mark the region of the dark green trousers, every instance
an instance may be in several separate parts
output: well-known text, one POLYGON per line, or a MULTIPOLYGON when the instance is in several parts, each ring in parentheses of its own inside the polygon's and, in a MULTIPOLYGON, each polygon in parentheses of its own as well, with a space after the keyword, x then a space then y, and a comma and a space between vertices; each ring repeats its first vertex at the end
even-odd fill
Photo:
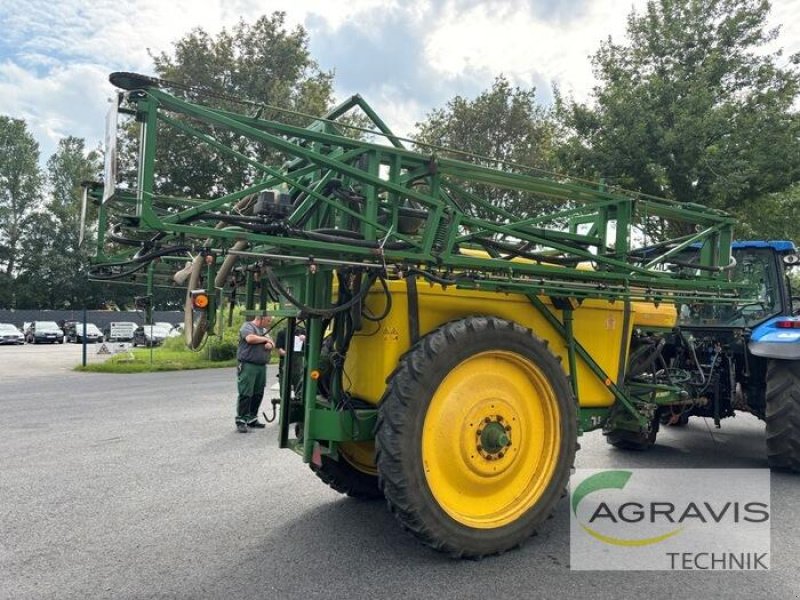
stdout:
MULTIPOLYGON (((302 353, 296 352, 292 358, 292 372, 290 376, 290 384, 295 396, 296 401, 302 399, 302 388, 305 374, 303 362, 304 358, 302 353)), ((283 375, 285 368, 285 357, 280 357, 278 378, 281 385, 283 385, 283 375)))
POLYGON ((260 365, 249 363, 239 362, 237 369, 237 374, 238 400, 237 407, 236 422, 241 422, 248 423, 257 419, 258 411, 263 398, 266 379, 266 365, 260 365))

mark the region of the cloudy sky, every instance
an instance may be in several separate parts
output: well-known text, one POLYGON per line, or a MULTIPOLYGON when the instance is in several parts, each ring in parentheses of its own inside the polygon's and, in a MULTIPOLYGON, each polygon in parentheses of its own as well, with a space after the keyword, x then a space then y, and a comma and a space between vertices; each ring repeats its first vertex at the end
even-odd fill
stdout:
MULTIPOLYGON (((73 135, 85 138, 91 148, 103 138, 104 116, 112 90, 107 78, 112 71, 153 72, 148 52, 170 51, 173 43, 194 26, 214 33, 243 19, 248 22, 277 10, 285 11, 290 25, 301 24, 309 31, 311 53, 323 69, 334 71, 337 99, 360 92, 398 134, 408 134, 416 122, 457 94, 473 96, 490 86, 495 76, 503 72, 513 83, 526 87, 535 86, 541 102, 550 102, 552 83, 579 99, 587 99, 593 83, 589 57, 606 36, 623 39, 627 14, 646 5, 644 0, 104 0, 0 0, 0 114, 25 119, 39 143, 45 160, 62 136, 73 135)), ((773 0, 771 24, 783 26, 779 44, 788 52, 800 52, 800 0, 773 0)))

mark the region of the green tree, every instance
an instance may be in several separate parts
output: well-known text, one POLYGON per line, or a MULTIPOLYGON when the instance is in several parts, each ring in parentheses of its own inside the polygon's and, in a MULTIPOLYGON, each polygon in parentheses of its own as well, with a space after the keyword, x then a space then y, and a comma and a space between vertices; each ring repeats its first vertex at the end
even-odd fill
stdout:
MULTIPOLYGON (((309 53, 307 32, 299 26, 290 31, 286 28, 284 12, 276 12, 269 16, 263 16, 251 24, 241 21, 230 31, 223 29, 216 37, 199 28, 193 30, 176 43, 172 52, 153 55, 155 70, 159 78, 176 83, 169 91, 180 97, 215 108, 253 114, 258 111, 262 117, 302 125, 309 121, 295 114, 278 111, 271 107, 317 115, 325 113, 331 104, 332 74, 321 71, 309 53), (252 104, 265 105, 260 111, 252 104)), ((217 196, 240 189, 252 183, 258 175, 250 166, 201 143, 177 131, 161 129, 165 133, 159 138, 157 160, 170 175, 159 180, 160 192, 167 194, 204 196, 217 196)), ((215 137, 237 150, 265 162, 281 161, 268 154, 266 149, 234 134, 216 131, 215 137)))
POLYGON ((748 204, 739 211, 742 217, 741 225, 737 226, 738 236, 743 239, 751 239, 792 240, 800 244, 800 181, 784 190, 767 194, 748 204))
POLYGON ((781 191, 800 178, 800 119, 794 107, 800 88, 797 67, 800 57, 783 58, 780 51, 769 53, 764 46, 776 39, 778 32, 765 29, 770 5, 766 0, 652 0, 641 14, 634 11, 628 18, 626 44, 618 44, 609 38, 592 58, 598 81, 592 106, 558 98, 558 115, 569 133, 558 152, 561 169, 593 178, 603 177, 610 183, 652 194, 747 214, 753 212, 750 204, 772 192, 781 191))
POLYGON ((23 120, 0 116, 0 262, 3 274, 0 287, 0 306, 15 306, 14 290, 21 245, 27 224, 40 198, 42 178, 38 164, 39 156, 38 144, 33 138, 23 120))
MULTIPOLYGON (((425 121, 416 124, 417 132, 414 138, 418 143, 418 150, 507 170, 539 174, 541 169, 552 170, 554 155, 555 125, 549 111, 536 103, 535 90, 514 87, 502 76, 495 79, 491 89, 484 91, 472 100, 457 95, 444 106, 429 113, 425 121), (430 148, 425 144, 456 150, 452 151, 430 148)), ((482 185, 468 185, 467 190, 523 216, 535 212, 550 204, 547 200, 518 192, 512 192, 482 185)))
POLYGON ((100 157, 97 151, 86 152, 84 139, 68 137, 60 140, 56 151, 47 162, 47 178, 49 197, 42 211, 36 212, 29 218, 26 235, 23 241, 18 281, 20 299, 27 307, 60 308, 67 306, 80 307, 97 305, 104 295, 101 285, 89 282, 86 272, 88 259, 87 248, 92 248, 92 231, 88 230, 84 246, 78 246, 82 198, 82 182, 94 178, 100 169, 100 157))
POLYGON ((21 245, 20 259, 18 273, 15 280, 16 298, 16 305, 21 308, 64 308, 63 301, 52 305, 58 284, 53 279, 55 269, 51 262, 55 254, 53 238, 57 223, 55 219, 48 213, 44 211, 36 211, 26 221, 26 233, 21 245))

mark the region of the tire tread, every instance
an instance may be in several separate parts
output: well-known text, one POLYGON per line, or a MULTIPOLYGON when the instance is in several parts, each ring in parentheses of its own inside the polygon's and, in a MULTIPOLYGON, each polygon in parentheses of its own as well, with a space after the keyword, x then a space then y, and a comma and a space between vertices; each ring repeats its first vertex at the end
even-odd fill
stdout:
POLYGON ((383 498, 383 493, 378 486, 377 478, 354 468, 343 459, 335 460, 323 455, 320 465, 311 464, 311 468, 318 478, 334 490, 349 497, 364 500, 374 500, 383 498))
POLYGON ((771 360, 768 365, 766 382, 766 442, 768 463, 771 469, 795 472, 800 472, 800 362, 791 361, 771 360))
MULTIPOLYGON (((575 404, 569 381, 555 355, 547 348, 547 344, 517 323, 491 316, 474 316, 447 323, 420 339, 403 357, 391 377, 381 402, 376 429, 376 462, 379 474, 378 483, 386 498, 389 511, 395 516, 405 530, 409 531, 428 546, 456 558, 478 559, 487 555, 499 554, 521 545, 525 540, 515 539, 504 545, 485 551, 467 548, 450 541, 420 513, 418 484, 410 480, 402 462, 403 444, 412 433, 412 414, 419 399, 419 390, 426 387, 421 380, 435 363, 437 356, 466 339, 485 337, 524 336, 527 342, 551 358, 562 378, 560 382, 551 381, 551 385, 567 391, 570 403, 575 404)), ((573 421, 565 427, 574 441, 570 450, 562 453, 561 459, 569 462, 564 480, 560 484, 556 500, 548 509, 546 515, 536 523, 536 528, 550 516, 558 498, 563 497, 577 447, 577 409, 573 421)), ((563 474, 563 465, 559 467, 553 477, 563 474)), ((561 405, 562 418, 571 419, 561 405)), ((525 539, 536 533, 533 529, 526 533, 525 539)))

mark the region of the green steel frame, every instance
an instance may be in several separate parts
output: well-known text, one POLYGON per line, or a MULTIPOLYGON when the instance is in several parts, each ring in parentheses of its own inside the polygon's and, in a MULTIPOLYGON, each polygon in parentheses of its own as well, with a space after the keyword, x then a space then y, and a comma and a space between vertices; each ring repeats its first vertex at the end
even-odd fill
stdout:
MULTIPOLYGON (((254 309, 258 287, 262 306, 269 292, 282 289, 281 298, 292 328, 297 317, 306 318, 309 336, 302 417, 292 407, 287 386, 283 386, 281 446, 289 446, 287 414, 304 423, 299 450, 310 461, 317 440, 329 442, 328 451, 335 453, 337 441, 370 439, 374 409, 341 407, 342 387, 334 382, 330 403, 318 400, 316 372, 325 328, 337 320, 330 291, 337 271, 355 272, 358 277, 415 275, 458 288, 520 293, 528 297, 568 342, 571 369, 581 359, 604 381, 610 380, 571 335, 571 313, 583 299, 597 298, 623 302, 734 302, 744 293, 726 280, 734 220, 724 213, 700 206, 586 185, 568 178, 531 174, 519 168, 494 169, 484 158, 470 162, 406 148, 361 98, 355 96, 305 128, 224 111, 183 100, 165 91, 163 83, 140 75, 116 73, 110 79, 120 88, 119 111, 134 117, 140 128, 137 183, 126 190, 109 180, 89 191, 99 205, 97 250, 91 271, 93 277, 154 285, 169 285, 177 263, 201 256, 208 268, 199 278, 213 300, 204 325, 213 332, 215 308, 222 302, 221 291, 244 293, 246 309, 254 309), (251 173, 249 184, 238 190, 209 190, 204 198, 159 195, 158 182, 170 178, 169 167, 159 153, 158 141, 167 128, 220 155, 220 162, 251 173), (279 166, 266 164, 223 143, 218 132, 231 132, 280 156, 279 166), (515 214, 481 196, 479 190, 488 188, 528 206, 550 206, 545 214, 515 214), (289 195, 282 212, 254 214, 252 201, 262 193, 279 189, 289 195), (700 260, 691 275, 678 275, 672 260, 688 247, 701 247, 700 260), (345 117, 359 109, 378 131, 367 140, 362 130, 347 128, 345 117), (541 295, 556 298, 561 308, 551 312, 540 300, 541 295), (655 239, 652 230, 682 232, 669 239, 655 239)), ((630 415, 645 423, 636 399, 657 397, 656 390, 630 390, 617 381, 608 387, 630 415)), ((600 427, 608 411, 588 410, 581 413, 581 430, 600 427)))

